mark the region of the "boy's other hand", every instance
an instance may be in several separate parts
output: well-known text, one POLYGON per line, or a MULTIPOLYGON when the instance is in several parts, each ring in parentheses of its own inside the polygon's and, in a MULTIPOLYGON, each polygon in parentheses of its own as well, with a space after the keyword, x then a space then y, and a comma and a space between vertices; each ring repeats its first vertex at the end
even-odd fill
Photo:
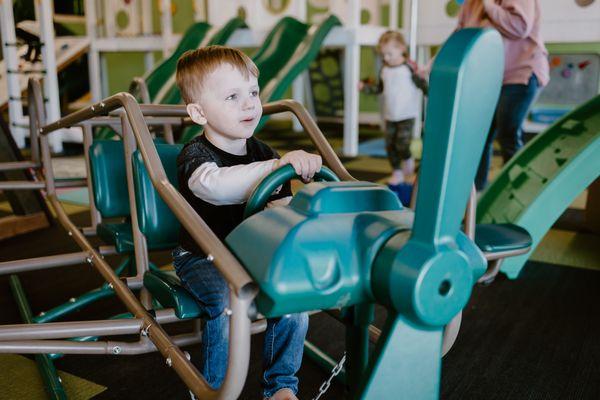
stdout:
POLYGON ((296 150, 287 153, 275 163, 274 168, 275 170, 287 164, 291 164, 297 174, 302 177, 302 181, 306 182, 310 181, 316 173, 320 171, 322 164, 322 159, 320 155, 308 153, 302 150, 296 150))

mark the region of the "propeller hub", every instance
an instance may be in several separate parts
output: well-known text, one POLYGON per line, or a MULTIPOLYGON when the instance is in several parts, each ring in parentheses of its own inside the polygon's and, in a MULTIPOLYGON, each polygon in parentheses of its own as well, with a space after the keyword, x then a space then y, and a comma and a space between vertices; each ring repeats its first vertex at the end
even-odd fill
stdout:
POLYGON ((473 282, 472 274, 468 259, 463 252, 455 248, 445 247, 435 249, 416 242, 408 241, 410 230, 399 233, 387 242, 375 261, 372 273, 372 288, 377 300, 393 308, 417 323, 432 326, 442 326, 449 322, 466 304, 471 293, 473 282))

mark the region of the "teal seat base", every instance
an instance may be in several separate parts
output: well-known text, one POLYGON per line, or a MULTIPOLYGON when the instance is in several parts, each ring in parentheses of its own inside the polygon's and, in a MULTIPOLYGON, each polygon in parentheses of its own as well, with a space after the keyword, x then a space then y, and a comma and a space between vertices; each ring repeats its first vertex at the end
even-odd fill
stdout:
POLYGON ((198 304, 189 292, 182 286, 181 282, 174 271, 166 271, 161 270, 157 271, 149 271, 144 274, 144 286, 149 290, 152 295, 160 304, 163 308, 173 308, 177 317, 181 319, 197 318, 207 316, 202 313, 198 304))
MULTIPOLYGON (((97 236, 107 244, 114 245, 118 253, 129 253, 134 251, 133 237, 131 224, 127 222, 123 223, 102 223, 97 226, 97 236)), ((168 241, 156 241, 148 244, 148 251, 171 249, 177 246, 178 242, 168 241)))
POLYGON ((502 224, 477 224, 475 231, 475 242, 480 249, 486 253, 494 253, 519 250, 529 248, 532 244, 532 239, 529 233, 523 228, 517 225, 508 223, 502 224))
POLYGON ((123 223, 102 223, 98 225, 96 230, 97 236, 107 244, 114 245, 117 252, 120 253, 130 253, 134 251, 134 247, 131 223, 125 222, 123 223))

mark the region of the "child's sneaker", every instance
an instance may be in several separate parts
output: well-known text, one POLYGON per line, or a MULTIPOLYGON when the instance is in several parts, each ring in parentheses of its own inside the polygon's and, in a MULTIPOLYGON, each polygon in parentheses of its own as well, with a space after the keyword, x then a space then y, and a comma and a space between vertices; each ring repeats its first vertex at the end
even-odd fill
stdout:
POLYGON ((410 203, 413 187, 411 184, 405 182, 395 185, 387 185, 398 197, 403 206, 407 207, 410 203))

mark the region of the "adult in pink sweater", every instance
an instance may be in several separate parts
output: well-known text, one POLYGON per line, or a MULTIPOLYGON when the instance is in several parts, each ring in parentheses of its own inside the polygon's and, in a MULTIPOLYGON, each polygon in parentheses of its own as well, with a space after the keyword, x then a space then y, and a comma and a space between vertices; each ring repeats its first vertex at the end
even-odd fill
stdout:
POLYGON ((481 190, 486 186, 492 151, 493 140, 498 137, 504 162, 508 161, 523 145, 521 126, 531 105, 542 87, 549 82, 548 54, 543 42, 540 31, 541 19, 540 0, 465 0, 459 15, 458 29, 470 27, 487 27, 494 28, 502 35, 505 55, 505 65, 502 89, 476 177, 476 190, 481 190))

